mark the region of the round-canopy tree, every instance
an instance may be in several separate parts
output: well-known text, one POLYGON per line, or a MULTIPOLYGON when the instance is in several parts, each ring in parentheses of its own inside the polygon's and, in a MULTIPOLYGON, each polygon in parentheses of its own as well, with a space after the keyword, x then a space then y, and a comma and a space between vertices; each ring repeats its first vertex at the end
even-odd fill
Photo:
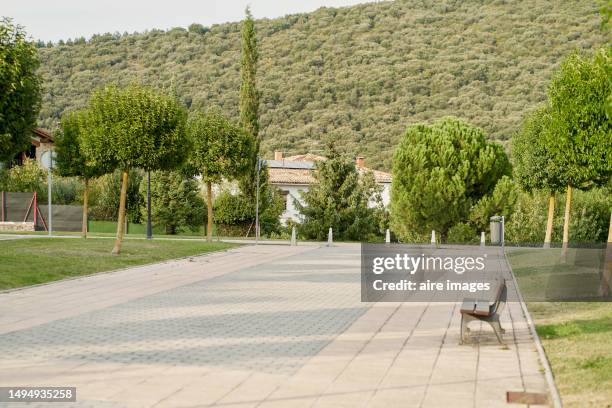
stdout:
POLYGON ((30 143, 31 131, 36 125, 36 121, 40 107, 41 95, 41 81, 37 72, 39 65, 38 53, 34 44, 26 40, 26 34, 20 26, 12 24, 11 19, 3 18, 0 23, 0 161, 10 161, 16 153, 26 150, 30 143))
POLYGON ((492 192, 498 180, 504 175, 509 175, 511 168, 507 157, 501 145, 488 142, 483 131, 458 119, 450 117, 439 120, 432 125, 418 124, 409 127, 394 154, 393 165, 393 177, 391 196, 391 227, 400 238, 409 239, 417 235, 422 236, 432 229, 440 232, 444 240, 449 229, 455 224, 467 221, 471 207, 484 196, 492 192))
POLYGON ((126 195, 129 169, 140 168, 147 170, 175 168, 183 162, 190 148, 186 132, 186 111, 174 97, 154 91, 153 89, 134 84, 124 88, 108 86, 95 92, 91 98, 83 141, 83 149, 93 165, 120 169, 123 173, 120 199, 116 241, 112 253, 119 254, 124 231, 126 195))
POLYGON ((88 215, 89 181, 112 170, 104 165, 108 163, 101 163, 97 166, 88 161, 85 153, 81 148, 84 129, 86 111, 77 111, 65 114, 62 118, 59 131, 55 135, 55 149, 56 155, 55 160, 56 170, 60 176, 69 177, 78 177, 82 179, 84 183, 83 200, 82 237, 86 239, 87 233, 88 215))
POLYGON ((218 113, 212 112, 207 114, 197 113, 193 114, 188 123, 188 132, 193 146, 190 160, 190 164, 202 177, 207 186, 207 199, 208 215, 207 236, 208 242, 212 241, 213 211, 212 183, 218 182, 225 178, 229 180, 238 178, 248 171, 253 148, 253 139, 248 133, 218 113))
POLYGON ((556 193, 563 190, 567 184, 563 174, 564 170, 554 158, 550 146, 546 145, 547 135, 551 125, 551 115, 549 106, 542 106, 527 116, 520 130, 512 139, 512 157, 514 177, 525 191, 544 190, 550 192, 544 247, 550 247, 552 235, 556 193))
POLYGON ((573 188, 586 189, 607 183, 612 175, 612 132, 610 107, 612 91, 612 78, 611 49, 607 48, 598 51, 591 57, 575 52, 564 60, 560 69, 553 78, 548 93, 551 110, 551 120, 545 143, 552 153, 555 162, 563 171, 563 177, 567 184, 567 188, 563 236, 563 251, 565 255, 568 244, 572 196, 573 188))

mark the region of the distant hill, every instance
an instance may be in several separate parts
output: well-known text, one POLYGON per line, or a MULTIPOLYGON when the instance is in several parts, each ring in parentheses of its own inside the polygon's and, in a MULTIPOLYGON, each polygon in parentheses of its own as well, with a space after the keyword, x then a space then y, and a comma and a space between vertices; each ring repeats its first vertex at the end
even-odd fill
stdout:
MULTIPOLYGON (((393 149, 408 124, 453 115, 464 118, 484 128, 493 139, 506 140, 515 132, 523 115, 544 99, 548 80, 562 58, 573 49, 590 49, 605 43, 598 13, 600 3, 581 0, 546 1, 542 0, 450 1, 421 0, 374 3, 343 8, 322 8, 312 13, 291 15, 282 18, 256 20, 260 46, 259 87, 262 93, 261 120, 265 153, 281 148, 291 155, 321 149, 320 141, 327 133, 342 139, 341 147, 352 153, 366 156, 366 164, 373 168, 390 169, 393 149)), ((174 89, 189 108, 198 110, 216 106, 237 119, 239 90, 240 22, 209 26, 193 24, 188 29, 154 30, 142 33, 97 35, 90 40, 69 40, 64 44, 40 48, 45 91, 40 120, 43 127, 53 129, 64 111, 84 106, 92 90, 108 82, 127 83, 136 79, 156 86, 174 89)))

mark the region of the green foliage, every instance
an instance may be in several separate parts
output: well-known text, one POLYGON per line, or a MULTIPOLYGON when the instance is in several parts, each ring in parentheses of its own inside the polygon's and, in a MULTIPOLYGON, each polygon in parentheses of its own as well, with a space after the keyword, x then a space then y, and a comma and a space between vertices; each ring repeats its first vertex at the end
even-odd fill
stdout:
MULTIPOLYGON (((261 100, 259 116, 262 155, 269 155, 276 149, 297 152, 311 151, 324 136, 336 131, 344 135, 343 145, 354 154, 365 155, 375 168, 390 169, 393 151, 409 124, 432 121, 450 115, 461 117, 482 128, 492 138, 505 141, 515 134, 525 114, 546 100, 547 85, 562 56, 575 49, 591 49, 609 41, 609 35, 599 29, 598 2, 571 0, 551 4, 540 0, 510 1, 486 1, 425 0, 369 3, 342 8, 322 8, 311 13, 255 21, 258 40, 257 84, 261 100)), ((64 111, 85 108, 91 89, 110 83, 128 84, 137 81, 170 89, 173 78, 179 98, 191 109, 201 110, 218 105, 227 117, 239 118, 241 23, 213 25, 207 32, 154 30, 128 35, 101 34, 86 42, 40 48, 41 73, 46 87, 40 118, 42 127, 53 129, 64 111)))
POLYGON ((553 155, 553 148, 547 144, 548 140, 547 133, 551 126, 551 114, 549 106, 542 106, 528 115, 522 125, 520 131, 511 139, 511 147, 514 178, 524 190, 529 191, 541 189, 548 191, 563 191, 567 186, 567 181, 564 176, 564 169, 555 159, 553 155))
MULTIPOLYGON (((92 184, 92 190, 90 198, 91 211, 90 215, 93 220, 117 221, 117 217, 120 198, 121 176, 121 171, 118 170, 110 174, 105 175, 95 180, 92 184)), ((135 169, 129 172, 126 200, 126 208, 127 218, 129 222, 137 223, 141 221, 142 208, 145 204, 139 191, 139 187, 143 178, 143 172, 135 169)))
POLYGON ((497 183, 492 193, 481 198, 471 210, 469 217, 469 223, 479 231, 487 231, 489 228, 490 217, 494 215, 504 216, 507 218, 511 216, 514 210, 515 205, 518 198, 519 190, 517 185, 507 176, 503 176, 497 183))
POLYGON ((240 225, 251 224, 253 217, 252 202, 248 201, 245 196, 232 194, 228 191, 223 191, 215 198, 214 209, 217 223, 224 225, 240 225))
MULTIPOLYGON (((241 125, 253 140, 253 147, 251 155, 251 159, 247 171, 241 181, 240 186, 241 193, 256 200, 258 158, 260 153, 260 145, 261 141, 259 133, 260 126, 259 121, 259 116, 260 94, 257 89, 256 78, 257 80, 257 66, 259 58, 257 39, 254 22, 249 8, 247 5, 246 13, 246 17, 242 24, 241 33, 241 50, 240 73, 241 80, 239 105, 240 121, 241 125)), ((263 176, 259 176, 260 189, 265 187, 267 183, 267 171, 263 176)))
POLYGON ((59 131, 55 133, 55 151, 56 155, 54 161, 55 169, 59 175, 66 177, 81 177, 87 179, 98 177, 108 172, 106 168, 102 165, 96 167, 89 164, 85 154, 81 149, 82 139, 84 131, 84 121, 86 113, 84 110, 65 114, 62 118, 59 131))
POLYGON ((3 17, 0 21, 0 156, 0 162, 10 161, 16 153, 27 150, 30 143, 31 131, 36 125, 36 120, 39 113, 41 100, 41 81, 38 71, 39 65, 39 57, 35 45, 26 39, 26 34, 21 26, 13 24, 11 20, 3 17))
POLYGON ((192 150, 189 162, 189 166, 196 172, 200 174, 205 182, 218 182, 224 178, 229 180, 237 178, 245 172, 250 162, 250 158, 253 147, 251 137, 239 127, 217 112, 210 112, 205 114, 195 112, 190 118, 188 124, 188 131, 192 146, 192 150))
POLYGON ((380 219, 383 215, 382 200, 380 196, 381 189, 370 172, 360 175, 355 166, 355 161, 339 155, 331 145, 327 155, 327 160, 318 162, 314 175, 316 182, 303 194, 304 206, 297 202, 296 206, 303 216, 303 221, 299 227, 299 234, 307 239, 323 240, 327 238, 328 228, 333 228, 334 239, 360 241, 369 240, 381 235, 380 227, 380 219))
POLYGON ((554 76, 548 91, 551 110, 551 121, 546 142, 553 154, 554 161, 563 169, 564 177, 569 185, 583 189, 607 183, 612 175, 612 121, 610 116, 609 105, 612 95, 612 48, 601 48, 592 56, 584 55, 577 52, 573 53, 562 62, 560 70, 554 76))
POLYGON ((7 170, 3 176, 1 182, 0 191, 17 192, 37 192, 39 200, 44 200, 47 196, 47 172, 39 166, 37 160, 25 159, 22 166, 15 166, 7 170))
MULTIPOLYGON (((576 191, 573 200, 573 214, 570 226, 570 242, 579 243, 606 243, 610 216, 610 208, 612 208, 612 195, 609 188, 595 188, 588 191, 576 191)), ((511 243, 524 244, 539 244, 543 241, 547 215, 546 210, 548 206, 548 193, 544 191, 528 192, 519 191, 512 215, 506 221, 506 240, 511 243)), ((560 242, 562 238, 563 218, 563 211, 557 211, 553 221, 553 242, 560 242)), ((557 209, 564 205, 564 196, 558 196, 556 204, 557 209)))
POLYGON ((181 164, 189 150, 188 139, 185 133, 187 112, 174 97, 157 92, 150 88, 134 84, 125 87, 107 86, 94 92, 88 108, 82 140, 82 149, 95 168, 118 168, 124 170, 139 168, 150 170, 159 169, 171 169, 181 164))
POLYGON ((259 57, 257 47, 257 40, 254 22, 249 8, 247 6, 246 13, 246 17, 242 24, 241 35, 241 68, 240 73, 241 77, 240 96, 240 121, 243 127, 254 139, 258 140, 259 128, 259 93, 256 87, 256 83, 257 65, 259 57))
POLYGON ((473 226, 467 223, 459 223, 454 225, 449 229, 447 239, 447 243, 471 244, 479 242, 479 234, 473 226))
MULTIPOLYGON (((218 224, 218 228, 223 231, 222 235, 245 235, 248 231, 251 236, 254 235, 255 207, 255 202, 244 194, 232 194, 228 191, 222 191, 216 198, 214 203, 215 219, 218 224)), ((260 216, 260 230, 263 235, 268 235, 280 231, 280 225, 279 218, 284 209, 284 204, 283 197, 278 193, 277 189, 270 187, 262 192, 260 196, 260 205, 262 209, 260 216)))
MULTIPOLYGON (((186 177, 178 171, 156 171, 151 173, 151 208, 152 222, 156 225, 164 226, 167 234, 175 234, 183 230, 197 231, 206 219, 206 206, 199 192, 198 182, 194 178, 186 177)), ((143 204, 147 199, 147 178, 143 177, 140 186, 140 193, 143 204)), ((146 204, 141 209, 141 219, 146 220, 147 214, 146 204)))
POLYGON ((54 205, 82 205, 82 198, 81 196, 83 189, 82 183, 78 179, 71 177, 58 177, 54 176, 52 182, 52 199, 54 205))
MULTIPOLYGON (((492 192, 501 177, 510 173, 510 164, 501 144, 487 142, 484 131, 455 118, 444 118, 430 126, 423 124, 410 126, 396 151, 394 156, 392 192, 391 197, 391 228, 402 240, 406 240, 413 234, 423 235, 435 229, 445 239, 450 228, 457 223, 466 222, 472 208, 479 200, 492 192)), ((498 203, 494 200, 482 207, 481 214, 475 214, 476 220, 480 220, 486 213, 485 209, 494 208, 498 203)))

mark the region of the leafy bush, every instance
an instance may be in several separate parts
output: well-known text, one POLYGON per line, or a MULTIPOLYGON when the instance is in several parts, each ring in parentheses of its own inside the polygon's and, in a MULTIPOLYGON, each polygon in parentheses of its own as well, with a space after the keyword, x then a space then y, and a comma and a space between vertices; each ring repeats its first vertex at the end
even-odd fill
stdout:
POLYGON ((78 178, 67 178, 54 176, 52 182, 52 195, 54 204, 62 205, 78 205, 82 204, 82 196, 83 184, 78 178))
POLYGON ((510 217, 514 210, 515 205, 518 198, 519 190, 517 185, 507 176, 503 176, 497 183, 491 195, 485 196, 480 200, 476 204, 471 210, 469 218, 470 223, 476 231, 489 231, 490 217, 496 215, 505 216, 506 218, 510 217))
MULTIPOLYGON (((90 199, 91 203, 91 219, 103 221, 117 221, 121 184, 121 171, 116 171, 99 178, 92 183, 92 191, 90 199)), ((128 222, 137 223, 141 222, 141 207, 145 204, 139 192, 139 187, 143 177, 143 171, 136 169, 129 171, 126 207, 128 222)))
MULTIPOLYGON (((612 195, 609 188, 598 188, 588 191, 576 191, 574 196, 570 229, 570 243, 601 243, 606 241, 610 219, 610 208, 612 208, 612 195)), ((506 240, 511 243, 522 244, 534 244, 539 245, 543 243, 545 233, 548 203, 548 193, 544 192, 527 193, 520 191, 513 213, 506 222, 506 240)), ((563 194, 558 194, 556 200, 552 242, 560 243, 562 239, 563 215, 565 202, 563 194)))
POLYGON ((447 241, 448 243, 471 244, 479 242, 479 237, 478 233, 475 228, 471 225, 467 223, 458 223, 451 227, 448 232, 447 241))
POLYGON ((37 161, 32 159, 25 159, 22 166, 16 166, 4 171, 4 174, 0 180, 1 184, 0 191, 19 192, 37 192, 39 200, 46 200, 47 194, 47 171, 40 167, 37 161))
MULTIPOLYGON (((214 203, 215 218, 219 235, 230 236, 237 236, 254 235, 255 213, 255 204, 250 198, 243 194, 233 194, 228 191, 222 191, 216 197, 214 203)), ((278 192, 276 188, 268 186, 260 198, 262 201, 260 204, 263 210, 260 216, 260 229, 262 235, 269 235, 278 233, 280 230, 280 225, 279 218, 284 209, 283 197, 278 192)))
MULTIPOLYGON (((194 178, 186 177, 177 171, 156 171, 151 173, 151 216, 153 225, 164 226, 167 234, 174 234, 186 229, 196 232, 206 219, 206 206, 199 190, 198 182, 194 178)), ((141 199, 144 204, 141 208, 141 219, 146 222, 147 216, 146 202, 147 198, 147 178, 143 177, 140 186, 141 199)))

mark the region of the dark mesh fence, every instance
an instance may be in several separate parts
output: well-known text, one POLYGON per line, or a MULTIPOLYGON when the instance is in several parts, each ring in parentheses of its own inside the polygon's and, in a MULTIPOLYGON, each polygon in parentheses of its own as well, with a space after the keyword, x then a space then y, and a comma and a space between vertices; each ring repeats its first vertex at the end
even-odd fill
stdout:
MULTIPOLYGON (((37 213, 36 230, 45 230, 48 226, 48 208, 46 200, 43 205, 40 200, 36 199, 36 210, 33 193, 15 192, 4 192, 2 202, 2 212, 3 216, 2 221, 13 222, 34 222, 34 214, 37 213)), ((82 206, 74 205, 52 205, 52 227, 54 231, 80 231, 82 223, 82 206)))

